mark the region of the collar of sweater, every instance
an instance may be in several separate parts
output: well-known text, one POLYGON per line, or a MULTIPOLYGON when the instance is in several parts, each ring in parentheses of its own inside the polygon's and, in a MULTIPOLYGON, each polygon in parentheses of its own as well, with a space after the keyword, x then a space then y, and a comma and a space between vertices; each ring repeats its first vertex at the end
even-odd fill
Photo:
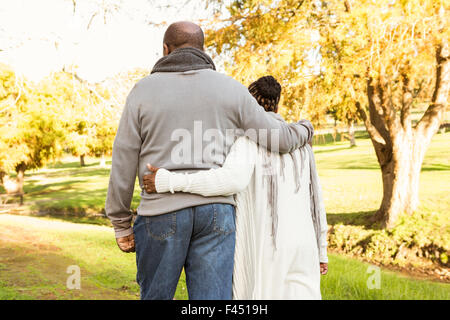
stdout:
POLYGON ((168 55, 158 60, 150 73, 161 72, 183 72, 191 70, 208 69, 216 70, 214 63, 210 57, 204 52, 198 49, 190 47, 180 48, 175 50, 168 55))

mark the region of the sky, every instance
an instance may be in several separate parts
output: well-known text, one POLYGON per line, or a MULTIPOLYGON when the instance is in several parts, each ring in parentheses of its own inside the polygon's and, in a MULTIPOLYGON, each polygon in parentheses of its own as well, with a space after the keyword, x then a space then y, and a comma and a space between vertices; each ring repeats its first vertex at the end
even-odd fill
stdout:
POLYGON ((74 68, 79 76, 91 82, 100 82, 109 76, 138 67, 150 69, 162 55, 162 40, 165 29, 170 23, 181 20, 195 21, 207 18, 210 11, 206 9, 203 1, 174 0, 170 1, 152 0, 75 0, 75 11, 72 0, 0 0, 0 63, 5 63, 13 67, 16 72, 33 81, 38 81, 53 71, 62 70, 63 66, 74 68), (108 13, 104 16, 102 3, 106 3, 108 13), (120 6, 117 11, 115 5, 120 6))

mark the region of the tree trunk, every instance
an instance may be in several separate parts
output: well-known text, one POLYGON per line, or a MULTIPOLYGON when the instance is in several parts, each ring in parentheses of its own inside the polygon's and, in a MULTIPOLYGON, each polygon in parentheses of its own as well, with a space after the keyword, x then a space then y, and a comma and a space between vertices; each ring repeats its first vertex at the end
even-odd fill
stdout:
POLYGON ((395 226, 399 216, 404 213, 410 214, 417 209, 419 201, 419 183, 420 173, 424 157, 433 136, 438 130, 448 103, 448 95, 450 88, 450 49, 446 40, 438 47, 436 53, 436 59, 437 65, 435 86, 431 103, 415 127, 411 126, 410 111, 412 103, 410 83, 407 75, 403 77, 403 96, 399 119, 387 92, 389 91, 382 76, 377 79, 376 84, 369 76, 367 89, 369 110, 369 117, 357 101, 356 106, 363 120, 371 138, 382 171, 383 189, 383 197, 381 205, 373 219, 381 222, 383 227, 391 228, 395 226))
POLYGON ((100 166, 101 168, 105 168, 106 166, 106 160, 104 154, 101 155, 100 166))
POLYGON ((17 183, 17 192, 23 194, 24 177, 26 168, 26 166, 23 162, 16 167, 17 177, 16 179, 17 183))
POLYGON ((336 142, 337 137, 338 133, 337 123, 335 119, 332 135, 333 141, 334 142, 336 142))
POLYGON ((85 155, 80 155, 80 165, 81 167, 85 166, 85 155))
MULTIPOLYGON (((423 162, 423 158, 428 145, 423 139, 418 139, 414 141, 410 139, 403 139, 394 144, 390 160, 381 167, 383 186, 383 198, 380 207, 375 216, 375 220, 380 221, 383 227, 388 228, 394 227, 398 219, 401 214, 411 214, 417 209, 419 202, 419 183, 421 168, 423 162)), ((403 132, 398 135, 402 135, 403 132)))
POLYGON ((350 143, 350 147, 355 147, 356 145, 355 139, 355 135, 354 124, 352 120, 348 125, 348 134, 350 143))

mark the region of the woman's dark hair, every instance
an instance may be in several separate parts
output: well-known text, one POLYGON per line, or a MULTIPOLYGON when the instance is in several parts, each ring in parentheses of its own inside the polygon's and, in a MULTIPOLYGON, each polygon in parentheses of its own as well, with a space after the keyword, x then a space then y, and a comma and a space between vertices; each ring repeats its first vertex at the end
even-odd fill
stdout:
POLYGON ((279 102, 281 93, 281 86, 274 77, 270 76, 266 76, 261 78, 249 85, 249 91, 261 106, 267 111, 277 112, 279 102))

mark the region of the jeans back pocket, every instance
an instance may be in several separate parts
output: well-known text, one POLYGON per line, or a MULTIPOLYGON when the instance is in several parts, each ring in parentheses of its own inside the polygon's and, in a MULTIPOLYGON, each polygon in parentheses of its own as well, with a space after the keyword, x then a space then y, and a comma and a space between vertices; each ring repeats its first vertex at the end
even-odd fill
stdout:
POLYGON ((155 216, 146 216, 145 220, 146 229, 149 236, 156 240, 163 240, 175 234, 176 230, 176 213, 168 213, 164 214, 155 216))
POLYGON ((235 232, 236 227, 235 226, 235 209, 233 205, 227 204, 213 204, 214 214, 214 231, 218 233, 226 235, 235 232))

